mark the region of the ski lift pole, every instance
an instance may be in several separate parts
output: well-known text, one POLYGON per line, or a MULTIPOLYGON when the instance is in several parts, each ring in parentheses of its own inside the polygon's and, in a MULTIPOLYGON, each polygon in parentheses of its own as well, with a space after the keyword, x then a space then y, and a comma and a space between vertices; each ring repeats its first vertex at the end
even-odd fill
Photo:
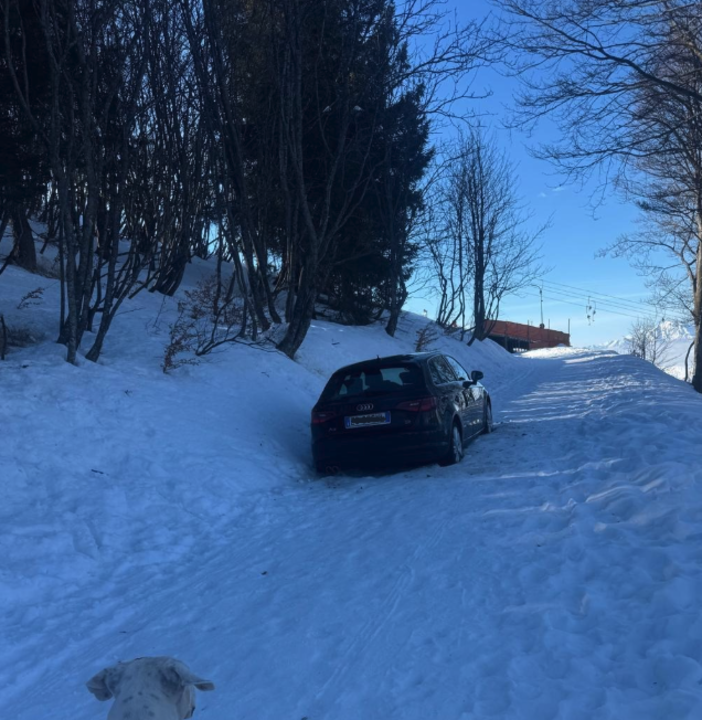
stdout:
POLYGON ((532 286, 537 288, 539 290, 540 302, 540 328, 544 330, 543 304, 543 287, 538 285, 534 284, 532 286))

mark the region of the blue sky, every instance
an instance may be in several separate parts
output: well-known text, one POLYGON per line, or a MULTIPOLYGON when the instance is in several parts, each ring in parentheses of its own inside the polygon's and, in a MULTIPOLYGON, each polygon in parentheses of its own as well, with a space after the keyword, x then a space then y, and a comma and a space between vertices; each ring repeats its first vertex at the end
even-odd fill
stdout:
MULTIPOLYGON (((551 224, 542 237, 544 264, 552 270, 544 277, 543 296, 544 322, 552 328, 567 331, 569 319, 573 345, 583 346, 602 343, 624 336, 639 312, 632 303, 641 303, 649 296, 643 281, 624 259, 596 257, 596 253, 624 233, 633 229, 637 211, 632 205, 623 203, 611 190, 594 212, 589 201, 595 184, 582 189, 578 186, 565 185, 549 163, 530 156, 529 145, 553 138, 554 128, 542 124, 531 138, 518 132, 505 130, 501 124, 511 103, 516 81, 488 70, 479 72, 473 84, 474 91, 480 95, 484 89, 493 92, 490 98, 468 102, 465 109, 481 115, 481 124, 490 128, 517 168, 519 191, 525 205, 533 214, 530 226, 539 227, 551 216, 551 224), (594 318, 587 319, 587 305, 595 309, 594 318)), ((520 297, 512 297, 504 301, 501 319, 538 324, 540 320, 539 289, 531 288, 520 297)), ((480 17, 491 10, 487 0, 448 0, 447 6, 454 6, 460 18, 480 17)), ((408 309, 421 312, 425 307, 432 317, 434 308, 431 298, 411 298, 408 309)))

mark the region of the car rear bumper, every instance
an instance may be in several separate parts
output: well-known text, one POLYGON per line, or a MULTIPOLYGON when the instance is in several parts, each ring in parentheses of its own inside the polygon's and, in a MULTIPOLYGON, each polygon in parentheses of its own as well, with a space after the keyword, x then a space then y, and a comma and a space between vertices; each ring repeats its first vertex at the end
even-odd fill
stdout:
POLYGON ((439 430, 426 431, 409 432, 372 436, 365 435, 356 437, 352 435, 319 438, 313 441, 312 451, 315 464, 318 468, 327 466, 350 467, 371 467, 421 463, 439 460, 448 452, 449 441, 445 434, 439 430))

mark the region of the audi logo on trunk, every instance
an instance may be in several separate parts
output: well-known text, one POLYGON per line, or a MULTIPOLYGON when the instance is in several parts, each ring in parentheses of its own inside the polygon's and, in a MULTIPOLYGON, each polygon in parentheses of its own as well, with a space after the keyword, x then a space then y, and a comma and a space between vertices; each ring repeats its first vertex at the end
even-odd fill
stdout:
POLYGON ((360 412, 361 411, 368 411, 373 410, 374 406, 373 404, 369 403, 367 404, 361 404, 357 405, 356 410, 360 412))

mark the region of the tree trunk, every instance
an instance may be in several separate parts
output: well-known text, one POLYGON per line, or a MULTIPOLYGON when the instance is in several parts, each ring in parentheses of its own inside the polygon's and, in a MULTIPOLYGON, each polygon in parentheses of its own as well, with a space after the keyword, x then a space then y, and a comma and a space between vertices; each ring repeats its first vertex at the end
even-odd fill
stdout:
POLYGON ((692 376, 692 386, 697 392, 702 393, 702 286, 702 239, 699 239, 697 248, 695 274, 695 280, 693 302, 693 312, 695 333, 694 342, 693 358, 694 368, 692 376))
POLYGON ((474 327, 472 335, 468 345, 470 346, 476 340, 483 341, 486 335, 485 326, 485 290, 484 286, 485 272, 485 268, 484 255, 482 249, 482 238, 476 241, 479 246, 476 249, 473 305, 474 319, 474 327))
POLYGON ((74 234, 74 229, 71 216, 68 181, 61 166, 56 145, 52 149, 52 168, 57 174, 58 193, 60 210, 61 234, 60 250, 63 258, 62 287, 65 291, 66 307, 65 317, 62 321, 57 342, 67 346, 67 363, 76 364, 78 345, 76 289, 76 271, 75 264, 76 246, 74 234))
POLYGON ((389 304, 390 315, 386 327, 386 331, 391 337, 395 336, 401 312, 408 295, 404 282, 402 282, 402 288, 397 287, 397 282, 401 282, 401 278, 393 278, 393 283, 391 292, 391 296, 389 304))
POLYGON ((4 316, 0 314, 0 360, 5 360, 6 353, 8 344, 8 336, 7 327, 5 323, 4 316))
POLYGON ((21 206, 17 205, 11 210, 11 217, 15 241, 15 245, 12 252, 13 260, 18 266, 30 272, 36 272, 37 268, 36 252, 34 241, 33 234, 26 215, 21 206))
POLYGON ((394 304, 390 310, 390 316, 387 323, 386 327, 386 331, 389 336, 394 337, 396 332, 399 319, 400 313, 401 308, 394 304))
POLYGON ((297 279, 297 289, 294 303, 291 309, 291 315, 287 330, 283 338, 276 347, 292 359, 304 340, 314 314, 315 303, 317 298, 317 260, 313 252, 308 252, 305 257, 304 263, 297 279))
POLYGON ((293 309, 293 315, 289 324, 285 335, 278 345, 278 349, 287 355, 289 358, 294 359, 295 355, 305 338, 310 326, 314 311, 314 307, 316 295, 316 289, 312 287, 304 289, 305 299, 301 302, 302 298, 298 297, 293 309))
POLYGON ((396 269, 396 255, 393 251, 391 262, 389 284, 389 297, 386 304, 390 314, 385 330, 389 336, 394 337, 397 327, 401 307, 398 301, 398 275, 396 269))
POLYGON ((10 215, 9 210, 4 210, 0 218, 0 242, 1 242, 8 224, 10 220, 10 215))

